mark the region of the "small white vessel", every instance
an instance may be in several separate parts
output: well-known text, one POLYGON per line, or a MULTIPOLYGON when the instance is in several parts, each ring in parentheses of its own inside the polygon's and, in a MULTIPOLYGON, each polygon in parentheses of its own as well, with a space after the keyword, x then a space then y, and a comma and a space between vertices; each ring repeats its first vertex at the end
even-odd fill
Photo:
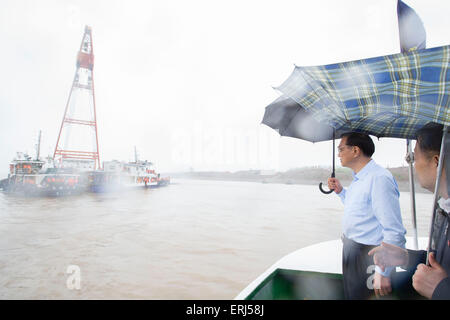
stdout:
POLYGON ((88 178, 90 191, 95 192, 104 192, 122 189, 124 188, 141 187, 156 187, 158 183, 158 177, 155 171, 153 163, 146 161, 124 162, 114 160, 103 162, 103 168, 104 169, 90 172, 88 178))

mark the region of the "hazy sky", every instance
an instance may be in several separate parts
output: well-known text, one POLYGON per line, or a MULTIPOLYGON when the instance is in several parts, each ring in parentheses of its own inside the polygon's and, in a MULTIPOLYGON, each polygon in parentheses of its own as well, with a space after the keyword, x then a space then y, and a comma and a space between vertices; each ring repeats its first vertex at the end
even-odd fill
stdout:
MULTIPOLYGON (((277 86, 292 72, 294 64, 302 66, 333 63, 395 53, 399 52, 396 0, 340 0, 202 1, 198 0, 140 1, 45 1, 3 0, 0 15, 0 36, 2 40, 0 84, 0 178, 7 175, 9 163, 19 150, 33 154, 39 130, 43 132, 41 155, 52 154, 75 71, 76 54, 79 48, 85 25, 92 26, 95 60, 94 75, 101 160, 133 160, 135 145, 141 159, 153 160, 161 171, 194 170, 288 169, 295 167, 331 164, 331 142, 324 142, 315 144, 291 138, 282 138, 273 130, 260 124, 266 106, 279 95, 272 87, 277 86)), ((427 47, 449 44, 449 16, 450 2, 446 0, 410 0, 405 2, 416 10, 424 23, 427 33, 427 47)), ((384 166, 404 165, 405 141, 396 139, 380 139, 374 159, 384 166)))

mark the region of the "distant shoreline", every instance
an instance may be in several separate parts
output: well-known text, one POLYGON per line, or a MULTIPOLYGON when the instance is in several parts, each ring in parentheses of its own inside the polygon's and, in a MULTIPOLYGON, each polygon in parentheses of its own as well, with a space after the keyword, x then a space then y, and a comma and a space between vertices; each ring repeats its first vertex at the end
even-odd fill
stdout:
MULTIPOLYGON (((326 184, 327 180, 330 175, 331 169, 316 167, 307 167, 303 168, 294 169, 284 172, 266 172, 259 170, 251 170, 232 172, 206 171, 188 172, 179 172, 167 174, 172 178, 177 178, 201 180, 229 181, 244 182, 269 183, 273 183, 293 185, 317 185, 321 182, 325 184, 325 189, 328 188, 326 184)), ((393 175, 398 185, 401 192, 410 192, 409 179, 409 167, 399 167, 397 168, 387 168, 393 175)), ((351 182, 353 178, 350 169, 344 168, 338 168, 336 171, 336 176, 344 186, 348 186, 351 182)), ((418 193, 430 193, 418 185, 417 178, 415 174, 415 191, 418 193)))

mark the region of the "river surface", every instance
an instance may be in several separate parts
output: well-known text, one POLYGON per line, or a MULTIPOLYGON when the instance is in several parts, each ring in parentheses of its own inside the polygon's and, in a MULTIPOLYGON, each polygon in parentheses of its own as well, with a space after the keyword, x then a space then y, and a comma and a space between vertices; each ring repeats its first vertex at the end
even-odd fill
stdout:
MULTIPOLYGON (((143 189, 111 194, 88 194, 63 198, 21 198, 0 194, 0 299, 233 299, 243 288, 284 255, 307 245, 340 237, 343 206, 337 196, 321 194, 317 186, 272 184, 177 179, 168 187, 157 189, 143 189)), ((432 205, 432 194, 416 193, 419 236, 427 236, 432 205)), ((403 220, 408 235, 412 235, 409 193, 402 192, 400 196, 403 220)))

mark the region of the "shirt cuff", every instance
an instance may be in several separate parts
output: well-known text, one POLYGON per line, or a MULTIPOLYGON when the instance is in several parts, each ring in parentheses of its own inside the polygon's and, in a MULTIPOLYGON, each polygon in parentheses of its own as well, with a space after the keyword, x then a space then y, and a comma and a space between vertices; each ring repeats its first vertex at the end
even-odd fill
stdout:
POLYGON ((380 267, 376 266, 375 267, 375 271, 385 277, 390 277, 391 272, 392 272, 395 267, 386 267, 384 272, 382 271, 380 267))
POLYGON ((343 203, 345 199, 346 190, 344 187, 341 192, 338 194, 337 194, 340 198, 343 203))

